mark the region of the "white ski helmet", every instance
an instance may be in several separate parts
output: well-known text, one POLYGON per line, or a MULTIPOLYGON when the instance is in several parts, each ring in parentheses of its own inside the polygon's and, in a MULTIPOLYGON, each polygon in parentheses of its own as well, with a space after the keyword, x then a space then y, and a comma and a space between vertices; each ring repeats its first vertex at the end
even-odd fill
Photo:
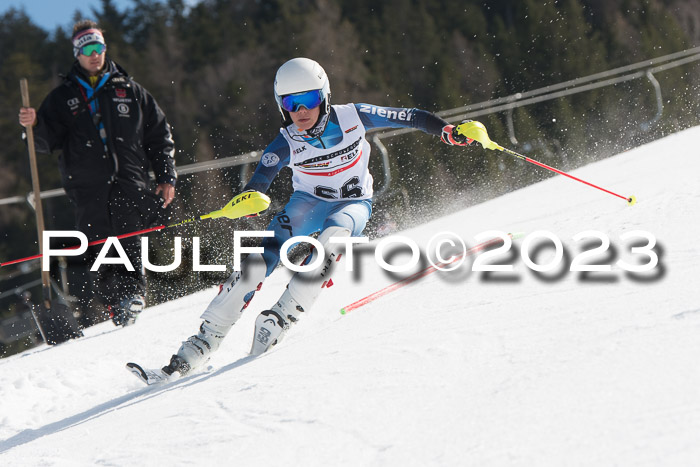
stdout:
POLYGON ((322 67, 315 61, 307 58, 299 57, 290 60, 283 64, 277 71, 274 84, 274 95, 285 126, 292 123, 289 113, 283 107, 282 98, 288 95, 301 93, 309 91, 318 90, 320 94, 321 100, 320 108, 321 110, 320 116, 328 113, 330 109, 330 85, 327 75, 322 67))

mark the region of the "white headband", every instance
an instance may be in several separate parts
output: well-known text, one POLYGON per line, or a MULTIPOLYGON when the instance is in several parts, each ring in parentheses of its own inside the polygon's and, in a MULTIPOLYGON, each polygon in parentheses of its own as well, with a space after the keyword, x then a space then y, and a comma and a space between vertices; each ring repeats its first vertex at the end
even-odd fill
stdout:
POLYGON ((82 31, 76 36, 72 39, 74 56, 77 57, 80 53, 80 49, 84 46, 91 43, 98 43, 106 45, 104 38, 101 32, 97 29, 88 29, 83 31, 82 31))

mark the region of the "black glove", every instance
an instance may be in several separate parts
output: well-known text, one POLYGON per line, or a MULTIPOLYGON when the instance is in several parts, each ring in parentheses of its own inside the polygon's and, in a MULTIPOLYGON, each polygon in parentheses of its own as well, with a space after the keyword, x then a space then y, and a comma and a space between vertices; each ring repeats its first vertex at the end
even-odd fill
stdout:
POLYGON ((459 133, 454 125, 445 125, 442 129, 442 133, 441 138, 442 142, 449 145, 462 146, 466 146, 472 144, 474 140, 467 137, 459 133))

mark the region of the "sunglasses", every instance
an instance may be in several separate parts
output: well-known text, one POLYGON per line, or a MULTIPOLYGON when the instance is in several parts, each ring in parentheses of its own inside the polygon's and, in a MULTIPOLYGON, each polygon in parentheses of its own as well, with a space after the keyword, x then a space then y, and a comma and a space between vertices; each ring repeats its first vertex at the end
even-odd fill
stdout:
POLYGON ((103 53, 106 49, 106 45, 99 43, 92 43, 94 44, 89 44, 82 47, 80 49, 81 54, 90 57, 95 51, 99 55, 103 53))
POLYGON ((281 107, 288 112, 297 112, 302 106, 308 109, 312 109, 319 106, 323 100, 321 94, 321 90, 313 90, 304 92, 286 95, 281 98, 281 107))

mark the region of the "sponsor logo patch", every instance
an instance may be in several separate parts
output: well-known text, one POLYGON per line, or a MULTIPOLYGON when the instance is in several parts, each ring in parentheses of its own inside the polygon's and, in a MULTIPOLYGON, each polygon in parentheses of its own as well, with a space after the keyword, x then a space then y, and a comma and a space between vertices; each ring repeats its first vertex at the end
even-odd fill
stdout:
POLYGON ((384 118, 391 120, 407 121, 411 121, 413 116, 413 112, 409 110, 405 109, 390 109, 367 104, 360 104, 360 112, 367 113, 373 115, 377 115, 384 118))
POLYGON ((266 167, 270 167, 278 164, 279 162, 279 157, 274 153, 266 153, 262 156, 261 160, 262 164, 266 167))

